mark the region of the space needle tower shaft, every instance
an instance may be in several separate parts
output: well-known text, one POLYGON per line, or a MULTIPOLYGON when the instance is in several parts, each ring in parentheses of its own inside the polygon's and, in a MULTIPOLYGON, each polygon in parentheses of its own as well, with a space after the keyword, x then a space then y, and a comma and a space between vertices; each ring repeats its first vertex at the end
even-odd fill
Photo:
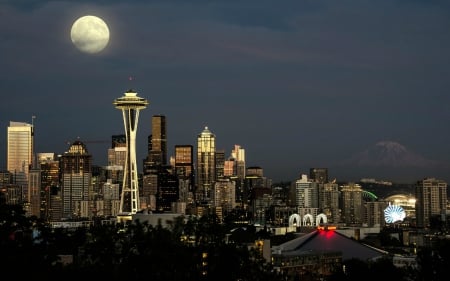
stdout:
POLYGON ((148 104, 148 100, 137 96, 137 93, 132 90, 128 90, 122 97, 115 99, 113 103, 118 110, 119 108, 122 112, 126 138, 127 151, 123 177, 123 181, 120 204, 120 214, 125 215, 129 215, 136 214, 140 207, 139 196, 137 167, 136 156, 136 136, 138 123, 139 113, 141 109, 145 109, 148 104))

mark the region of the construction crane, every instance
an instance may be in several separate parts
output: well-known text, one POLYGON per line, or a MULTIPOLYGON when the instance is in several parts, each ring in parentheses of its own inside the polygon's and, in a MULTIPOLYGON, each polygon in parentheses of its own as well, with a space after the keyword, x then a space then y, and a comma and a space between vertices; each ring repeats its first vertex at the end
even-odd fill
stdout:
MULTIPOLYGON (((111 140, 81 140, 78 136, 76 140, 80 141, 85 144, 98 144, 107 143, 111 143, 111 140)), ((74 142, 72 141, 66 141, 67 146, 68 145, 70 145, 74 142)))

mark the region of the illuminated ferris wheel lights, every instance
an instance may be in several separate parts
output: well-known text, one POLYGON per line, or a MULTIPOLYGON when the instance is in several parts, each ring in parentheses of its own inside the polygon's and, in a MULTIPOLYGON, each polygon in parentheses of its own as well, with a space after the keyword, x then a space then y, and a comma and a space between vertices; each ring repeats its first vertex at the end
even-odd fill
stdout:
POLYGON ((385 219, 386 223, 393 223, 401 221, 403 221, 406 216, 406 214, 404 210, 401 206, 395 205, 391 205, 389 202, 389 206, 384 210, 385 219))

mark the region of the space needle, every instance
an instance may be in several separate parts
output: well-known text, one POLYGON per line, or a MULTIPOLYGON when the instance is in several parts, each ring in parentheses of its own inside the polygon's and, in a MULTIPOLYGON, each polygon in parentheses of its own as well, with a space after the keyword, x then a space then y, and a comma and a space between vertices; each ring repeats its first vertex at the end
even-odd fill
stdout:
POLYGON ((139 210, 140 206, 139 199, 138 178, 136 156, 136 135, 138 123, 139 113, 141 109, 145 109, 149 102, 145 99, 137 96, 136 92, 132 90, 128 90, 122 97, 115 99, 113 103, 117 109, 122 111, 124 125, 126 136, 127 151, 123 177, 123 181, 118 219, 131 220, 131 216, 139 210))

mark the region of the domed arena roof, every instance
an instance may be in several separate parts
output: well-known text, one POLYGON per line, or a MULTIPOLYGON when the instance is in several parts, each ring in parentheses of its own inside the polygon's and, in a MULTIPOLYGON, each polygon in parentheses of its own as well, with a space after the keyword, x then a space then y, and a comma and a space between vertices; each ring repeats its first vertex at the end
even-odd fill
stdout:
POLYGON ((409 194, 395 194, 385 198, 385 200, 390 202, 395 205, 410 207, 415 207, 416 198, 413 196, 409 194))

